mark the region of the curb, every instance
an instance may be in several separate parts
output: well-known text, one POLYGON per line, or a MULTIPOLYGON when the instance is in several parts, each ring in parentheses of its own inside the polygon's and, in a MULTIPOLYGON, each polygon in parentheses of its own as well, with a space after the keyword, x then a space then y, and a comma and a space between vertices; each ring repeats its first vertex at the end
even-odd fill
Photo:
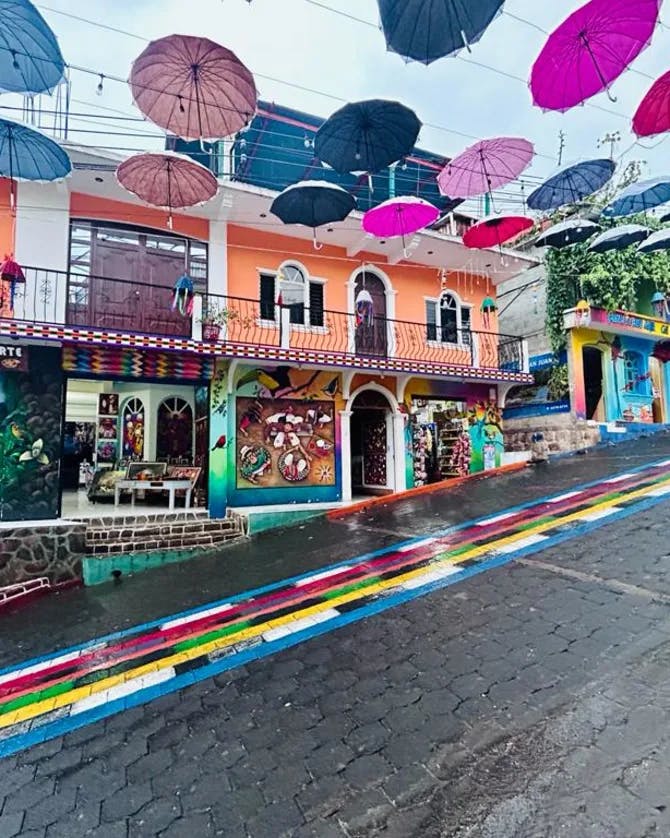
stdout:
POLYGON ((524 470, 529 466, 527 462, 507 464, 498 468, 461 477, 413 488, 399 493, 374 497, 343 507, 331 510, 326 513, 326 517, 330 520, 346 517, 377 506, 387 505, 426 494, 443 491, 458 487, 466 483, 478 480, 484 480, 499 476, 524 470))

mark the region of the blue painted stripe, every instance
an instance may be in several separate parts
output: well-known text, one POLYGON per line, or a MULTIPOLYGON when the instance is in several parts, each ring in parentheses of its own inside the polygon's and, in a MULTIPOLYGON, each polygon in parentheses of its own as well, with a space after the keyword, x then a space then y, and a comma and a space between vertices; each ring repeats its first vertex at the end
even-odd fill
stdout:
POLYGON ((306 641, 407 603, 431 593, 464 581, 479 574, 501 567, 515 560, 556 546, 568 540, 581 536, 614 522, 642 512, 668 500, 667 495, 647 498, 632 506, 620 509, 603 519, 575 524, 570 529, 537 543, 528 545, 511 554, 502 554, 464 569, 453 575, 429 583, 421 587, 384 596, 356 610, 279 639, 258 645, 178 676, 170 680, 73 716, 67 717, 0 741, 0 757, 4 757, 129 709, 135 707, 243 665, 284 651, 306 641))

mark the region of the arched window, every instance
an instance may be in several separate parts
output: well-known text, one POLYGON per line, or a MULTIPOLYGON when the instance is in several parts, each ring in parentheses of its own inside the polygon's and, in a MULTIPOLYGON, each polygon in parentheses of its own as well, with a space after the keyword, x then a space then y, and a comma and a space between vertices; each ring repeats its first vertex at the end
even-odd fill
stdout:
POLYGON ((176 463, 180 461, 191 462, 193 454, 193 412, 189 403, 181 397, 172 396, 163 400, 158 408, 157 421, 156 452, 156 459, 176 463))
POLYGON ((122 412, 123 427, 122 432, 122 458, 137 461, 142 461, 144 457, 145 415, 144 405, 141 399, 133 397, 126 402, 122 412))
POLYGON ((646 396, 650 394, 650 386, 649 377, 645 369, 644 359, 641 353, 634 351, 627 351, 623 353, 624 377, 624 384, 626 392, 638 395, 646 396))
POLYGON ((426 315, 427 337, 428 341, 437 341, 441 343, 470 344, 471 314, 471 307, 463 304, 454 292, 444 291, 437 300, 426 300, 426 315))
POLYGON ((278 304, 290 310, 290 322, 294 324, 313 326, 324 326, 324 286, 322 282, 308 278, 305 270, 298 264, 285 262, 279 268, 276 274, 264 273, 260 275, 260 313, 263 320, 276 321, 278 316, 278 304))

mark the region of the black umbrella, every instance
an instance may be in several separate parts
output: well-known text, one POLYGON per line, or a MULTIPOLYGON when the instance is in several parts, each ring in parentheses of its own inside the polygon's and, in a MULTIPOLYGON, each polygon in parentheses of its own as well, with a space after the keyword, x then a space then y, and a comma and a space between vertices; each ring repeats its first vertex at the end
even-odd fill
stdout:
POLYGON ((314 231, 314 239, 316 247, 316 228, 326 224, 344 220, 356 206, 356 200, 352 195, 340 186, 323 181, 302 181, 286 188, 273 201, 270 211, 286 224, 297 224, 311 227, 314 231))
POLYGON ((646 227, 636 224, 628 224, 619 226, 605 231, 595 238, 589 246, 589 250, 593 252, 603 253, 611 250, 622 250, 631 245, 641 242, 649 236, 651 231, 646 227))
POLYGON ((586 241, 601 230, 600 226, 592 221, 581 218, 564 221, 551 227, 536 239, 534 243, 536 247, 552 247, 558 249, 586 241))
POLYGON ((361 172, 376 173, 396 162, 411 152, 417 140, 421 123, 413 111, 400 103, 382 100, 370 100, 346 105, 337 111, 321 126, 315 137, 315 155, 339 173, 361 172))
POLYGON ((382 26, 388 48, 404 57, 428 64, 438 59, 456 52, 478 41, 491 22, 501 10, 505 0, 378 0, 382 26))

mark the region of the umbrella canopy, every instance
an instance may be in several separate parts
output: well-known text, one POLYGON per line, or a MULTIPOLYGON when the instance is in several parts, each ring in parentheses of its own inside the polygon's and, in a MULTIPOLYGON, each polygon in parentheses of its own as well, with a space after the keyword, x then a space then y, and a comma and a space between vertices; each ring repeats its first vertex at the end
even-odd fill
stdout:
POLYGON ((72 165, 67 153, 51 138, 37 130, 7 119, 0 119, 0 176, 18 180, 45 182, 61 180, 70 174, 72 165))
POLYGON ((364 214, 362 222, 363 229, 367 232, 380 238, 404 237, 424 228, 435 222, 439 216, 439 211, 435 206, 424 200, 416 197, 409 196, 389 199, 364 214))
POLYGON ((670 200, 670 176, 663 176, 635 183, 625 189, 601 211, 604 217, 620 217, 648 211, 670 200))
POLYGON ((34 95, 51 91, 62 80, 65 64, 56 37, 35 6, 28 0, 0 0, 0 91, 34 95))
POLYGON ((135 103, 144 116, 159 126, 185 140, 218 140, 236 133, 250 121, 256 110, 257 92, 252 74, 232 51, 206 38, 180 35, 173 35, 151 42, 133 63, 129 82, 135 103))
POLYGON ((532 219, 524 216, 506 215, 496 215, 485 218, 467 230, 463 237, 463 241, 466 247, 480 249, 499 247, 524 232, 532 228, 534 223, 532 219))
POLYGON ((207 202, 216 194, 218 187, 217 179, 208 168, 185 156, 168 152, 135 154, 119 165, 116 172, 119 183, 127 190, 149 204, 170 210, 177 208, 190 207, 207 202))
POLYGON ((548 38, 531 71, 530 86, 534 104, 545 110, 566 111, 603 91, 607 91, 610 97, 609 87, 650 42, 657 23, 662 0, 590 0, 567 18, 548 38))
POLYGON ((382 27, 388 48, 406 58, 429 64, 438 59, 452 54, 478 41, 492 21, 501 11, 504 0, 480 0, 476 3, 464 3, 459 0, 378 0, 382 27))
POLYGON ((438 183, 441 193, 452 198, 468 198, 480 195, 506 185, 515 179, 529 166, 534 154, 533 144, 527 140, 520 138, 499 137, 480 141, 471 146, 447 164, 438 177, 438 183))
POLYGON ((661 250, 670 250, 670 229, 662 229, 653 233, 638 246, 638 252, 643 253, 650 253, 661 250))
POLYGON ((612 250, 622 250, 631 245, 641 242, 649 236, 650 232, 648 228, 641 225, 633 224, 623 225, 607 230, 596 237, 591 243, 588 248, 589 251, 600 253, 606 252, 612 250))
POLYGON ((552 247, 558 249, 586 241, 602 229, 599 225, 586 219, 570 219, 552 226, 535 240, 535 247, 552 247))
POLYGON ((299 224, 314 228, 325 224, 344 220, 356 206, 355 197, 340 186, 323 181, 302 181, 283 190, 273 201, 270 211, 286 224, 299 224))
POLYGON ((606 183, 610 180, 615 170, 615 163, 610 159, 594 159, 571 164, 560 169, 540 186, 529 195, 527 203, 530 209, 547 211, 569 204, 575 203, 599 190, 606 183))
POLYGON ((656 135, 670 130, 670 70, 655 81, 639 105, 633 119, 632 125, 633 131, 639 137, 656 135))
POLYGON ((400 103, 382 100, 369 100, 348 104, 334 113, 321 127, 315 135, 315 156, 339 173, 360 172, 376 173, 396 162, 411 152, 417 140, 421 123, 413 111, 400 103))

